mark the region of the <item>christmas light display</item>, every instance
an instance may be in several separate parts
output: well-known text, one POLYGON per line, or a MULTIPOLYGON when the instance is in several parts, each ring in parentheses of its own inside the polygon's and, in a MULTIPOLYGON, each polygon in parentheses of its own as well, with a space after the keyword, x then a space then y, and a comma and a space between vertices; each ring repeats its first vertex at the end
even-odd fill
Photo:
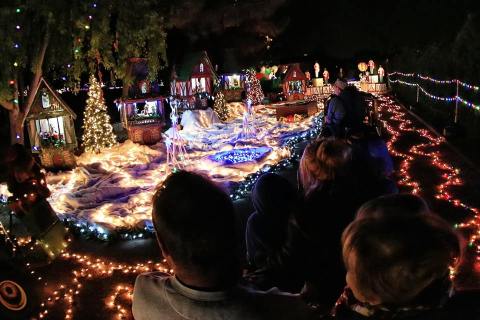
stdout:
MULTIPOLYGON (((64 319, 75 319, 74 315, 78 298, 87 281, 91 281, 95 279, 103 279, 112 277, 116 274, 120 274, 124 276, 135 275, 146 272, 158 271, 170 274, 174 272, 165 265, 165 261, 158 263, 151 261, 144 263, 131 263, 127 264, 115 263, 106 260, 73 253, 64 253, 60 259, 74 264, 78 266, 71 271, 71 278, 56 286, 44 300, 40 305, 41 310, 38 316, 41 319, 48 319, 50 314, 55 313, 64 313, 64 319)), ((130 313, 133 289, 132 285, 119 283, 105 301, 105 308, 113 313, 113 319, 125 319, 130 313), (123 305, 119 300, 121 295, 130 305, 123 305)), ((39 282, 44 278, 39 277, 39 282)), ((36 272, 32 270, 32 275, 36 272)))
POLYGON ((261 104, 264 98, 264 95, 261 87, 260 82, 257 78, 254 70, 247 70, 245 80, 245 90, 246 88, 247 99, 251 101, 253 105, 256 105, 261 104))
POLYGON ((221 121, 225 121, 229 119, 229 112, 224 94, 219 89, 218 91, 215 95, 214 100, 214 104, 213 109, 216 114, 221 121))
POLYGON ((232 165, 240 163, 248 162, 253 161, 258 161, 265 157, 269 153, 273 150, 268 147, 260 147, 256 148, 249 148, 235 149, 228 151, 224 151, 207 157, 213 161, 218 162, 224 165, 232 165))
POLYGON ((172 170, 174 172, 179 169, 184 168, 184 163, 187 159, 186 142, 183 138, 178 132, 179 126, 178 121, 177 104, 176 100, 172 100, 170 104, 171 108, 171 112, 170 117, 172 126, 172 130, 170 135, 165 138, 165 142, 167 154, 167 165, 168 171, 172 170))
POLYGON ((426 76, 420 74, 410 73, 392 72, 389 77, 399 76, 416 79, 423 81, 428 81, 432 83, 444 85, 451 85, 453 84, 457 86, 457 93, 455 96, 447 97, 437 96, 430 93, 426 90, 417 82, 411 82, 403 81, 399 79, 393 79, 389 78, 389 82, 392 84, 399 84, 406 85, 412 87, 417 87, 419 91, 426 95, 428 97, 435 100, 447 102, 459 102, 468 107, 480 111, 480 104, 476 104, 463 98, 459 94, 459 86, 469 90, 478 91, 480 87, 468 84, 457 79, 449 80, 439 80, 426 76))
POLYGON ((470 247, 474 249, 475 253, 475 264, 480 266, 480 210, 467 204, 462 200, 457 197, 453 196, 449 188, 451 186, 462 186, 463 182, 460 176, 460 170, 445 161, 440 151, 445 142, 445 138, 435 136, 428 130, 414 126, 410 120, 405 119, 407 112, 397 103, 391 97, 380 97, 380 107, 379 112, 380 118, 390 136, 387 142, 387 147, 392 155, 403 158, 400 165, 399 180, 399 184, 409 186, 412 188, 411 192, 415 194, 421 192, 421 187, 419 182, 414 180, 410 171, 412 162, 426 160, 430 163, 432 167, 438 169, 441 179, 440 183, 436 186, 434 196, 436 199, 446 201, 456 207, 466 210, 472 217, 465 222, 457 224, 454 227, 466 230, 469 234, 468 242, 470 247), (415 143, 406 153, 399 152, 395 147, 395 143, 403 134, 417 134, 424 142, 415 143))
MULTIPOLYGON (((379 116, 388 134, 387 146, 391 154, 402 159, 399 172, 400 184, 411 188, 412 193, 423 193, 419 182, 412 177, 411 165, 417 161, 427 160, 440 174, 441 180, 434 190, 437 199, 446 201, 456 207, 462 208, 471 213, 472 217, 465 222, 457 224, 455 227, 470 231, 469 245, 477 252, 476 263, 480 264, 480 221, 479 210, 466 204, 460 199, 451 194, 448 187, 462 185, 459 169, 446 162, 440 150, 444 143, 444 138, 436 136, 429 131, 414 124, 408 117, 408 112, 389 96, 379 98, 379 116), (408 150, 402 152, 397 149, 398 140, 406 135, 416 135, 421 139, 410 139, 414 142, 408 150)), ((43 300, 38 318, 47 320, 53 316, 63 315, 64 319, 73 319, 78 317, 80 294, 95 280, 112 282, 110 291, 104 300, 104 319, 131 319, 130 311, 133 289, 133 278, 140 273, 156 271, 173 274, 172 270, 165 264, 165 260, 161 262, 150 261, 134 263, 120 263, 81 254, 71 252, 62 254, 59 260, 74 264, 69 277, 52 287, 45 283, 44 287, 48 294, 43 300)), ((301 155, 292 153, 292 157, 284 160, 273 166, 269 166, 247 177, 231 196, 234 200, 243 197, 254 184, 257 178, 265 171, 275 171, 288 167, 293 167, 301 155)), ((320 118, 316 118, 315 124, 311 130, 286 140, 287 145, 292 147, 302 140, 314 138, 319 133, 321 126, 320 118)), ((31 272, 38 280, 37 284, 44 284, 44 276, 33 270, 31 272)), ((451 270, 451 276, 455 275, 455 270, 451 270)))
POLYGON ((94 75, 91 75, 90 80, 90 89, 88 93, 87 105, 84 114, 84 124, 83 145, 86 151, 98 153, 105 148, 110 148, 116 144, 116 137, 113 132, 113 128, 110 122, 110 118, 107 112, 107 108, 105 104, 101 87, 94 75))
POLYGON ((243 115, 242 126, 242 132, 238 135, 238 140, 241 140, 256 139, 257 131, 256 127, 255 126, 255 113, 252 104, 252 100, 248 99, 246 101, 246 110, 243 115))
POLYGON ((411 73, 393 72, 389 75, 392 76, 396 76, 398 75, 404 77, 408 77, 413 78, 416 76, 421 79, 427 81, 440 84, 453 84, 457 83, 466 89, 477 91, 480 90, 480 87, 478 86, 473 85, 469 84, 457 79, 445 80, 440 80, 432 78, 432 77, 420 74, 411 73))

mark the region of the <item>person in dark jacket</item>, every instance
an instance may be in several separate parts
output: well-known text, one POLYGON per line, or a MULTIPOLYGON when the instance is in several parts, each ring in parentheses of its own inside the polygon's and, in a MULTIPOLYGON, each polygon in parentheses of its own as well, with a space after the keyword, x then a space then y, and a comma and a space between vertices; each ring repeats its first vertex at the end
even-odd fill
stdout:
POLYGON ((344 138, 346 134, 357 131, 362 129, 367 112, 367 104, 364 96, 354 85, 348 85, 346 81, 338 78, 332 86, 333 93, 331 96, 327 105, 327 114, 325 118, 325 126, 324 135, 328 136, 332 135, 336 137, 344 138))
POLYGON ((288 235, 289 222, 293 213, 298 208, 297 194, 295 189, 288 180, 279 175, 271 173, 266 173, 259 178, 252 191, 252 200, 255 211, 248 219, 246 229, 247 260, 252 271, 246 276, 257 288, 264 289, 275 287, 287 292, 299 292, 304 283, 295 271, 293 261, 289 259, 285 252, 285 247, 288 235))
POLYGON ((306 279, 306 284, 303 292, 304 298, 312 304, 318 304, 320 308, 331 305, 345 285, 343 267, 340 252, 340 237, 343 230, 353 219, 356 211, 363 202, 363 198, 359 182, 353 174, 353 157, 352 148, 342 140, 333 138, 321 138, 314 141, 307 146, 300 161, 299 174, 299 182, 303 197, 302 210, 295 215, 295 221, 304 244, 295 246, 296 250, 301 250, 299 261, 306 279))
POLYGON ((343 320, 389 319, 415 320, 452 319, 478 319, 480 314, 478 305, 472 297, 478 297, 478 293, 456 292, 452 283, 450 273, 461 263, 463 244, 460 235, 445 221, 435 214, 420 214, 390 215, 360 218, 350 224, 342 235, 343 257, 347 271, 346 281, 348 286, 338 300, 332 312, 332 318, 343 320))

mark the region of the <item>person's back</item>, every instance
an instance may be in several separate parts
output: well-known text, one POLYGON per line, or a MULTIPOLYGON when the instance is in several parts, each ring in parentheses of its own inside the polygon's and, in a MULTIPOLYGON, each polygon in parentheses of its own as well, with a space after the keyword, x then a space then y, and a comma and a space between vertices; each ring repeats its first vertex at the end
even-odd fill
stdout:
POLYGON ((345 108, 345 116, 343 120, 343 126, 349 130, 357 130, 361 128, 365 119, 367 106, 364 98, 355 86, 349 85, 342 91, 339 97, 342 101, 345 108))
POLYGON ((135 284, 133 311, 135 319, 160 319, 165 320, 188 319, 206 319, 213 320, 222 319, 237 320, 249 319, 253 320, 268 319, 311 319, 310 312, 298 296, 284 293, 277 290, 263 291, 257 291, 240 285, 222 291, 207 291, 191 288, 181 283, 178 279, 167 274, 157 273, 150 273, 139 276, 135 284))
POLYGON ((153 198, 152 218, 161 250, 168 264, 173 270, 175 276, 159 273, 149 273, 140 275, 136 280, 133 298, 133 314, 136 320, 175 319, 290 319, 294 318, 308 319, 310 312, 307 306, 300 301, 299 297, 270 292, 266 293, 258 292, 239 286, 241 271, 237 251, 233 205, 229 197, 209 180, 196 174, 180 171, 169 176, 158 189, 153 198))

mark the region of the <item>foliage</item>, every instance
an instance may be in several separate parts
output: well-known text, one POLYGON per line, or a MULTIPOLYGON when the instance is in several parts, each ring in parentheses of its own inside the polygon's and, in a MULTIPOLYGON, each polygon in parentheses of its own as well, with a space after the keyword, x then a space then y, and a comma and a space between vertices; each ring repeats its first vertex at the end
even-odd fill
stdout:
POLYGON ((162 10, 165 6, 161 0, 121 0, 85 1, 81 0, 61 1, 36 1, 12 0, 7 4, 0 5, 0 37, 3 41, 0 51, 0 98, 11 101, 15 96, 15 89, 9 81, 16 78, 19 92, 24 92, 37 70, 37 65, 52 78, 64 80, 66 86, 78 86, 82 75, 101 70, 109 70, 117 77, 123 79, 127 77, 126 68, 128 57, 147 57, 151 77, 155 77, 157 73, 166 63, 165 33, 165 21, 162 10), (46 42, 47 50, 43 61, 39 60, 39 52, 46 42))
POLYGON ((113 147, 116 143, 116 137, 113 132, 113 128, 110 122, 110 118, 107 112, 107 108, 103 97, 103 93, 99 83, 93 74, 90 78, 90 88, 88 92, 88 96, 86 108, 84 114, 84 126, 83 145, 86 151, 91 151, 98 153, 103 149, 113 147))

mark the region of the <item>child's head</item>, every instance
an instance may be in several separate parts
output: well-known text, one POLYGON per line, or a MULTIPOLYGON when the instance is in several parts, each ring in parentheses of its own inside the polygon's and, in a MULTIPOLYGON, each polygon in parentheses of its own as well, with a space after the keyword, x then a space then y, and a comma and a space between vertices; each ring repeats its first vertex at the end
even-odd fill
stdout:
POLYGON ((461 248, 459 236, 448 223, 439 217, 431 214, 411 215, 402 216, 396 215, 382 218, 372 217, 354 220, 345 230, 342 237, 344 263, 347 270, 347 283, 358 300, 375 305, 379 304, 386 305, 403 306, 410 303, 434 282, 448 275, 449 267, 458 262, 461 255, 461 248))
POLYGON ((300 179, 303 189, 306 193, 310 192, 319 182, 330 180, 334 180, 349 173, 352 159, 352 148, 342 140, 333 138, 321 138, 314 141, 307 146, 300 161, 300 167, 299 169, 300 179))
POLYGON ((405 193, 387 195, 376 198, 365 203, 359 208, 356 215, 356 219, 369 218, 380 218, 394 216, 410 216, 430 213, 430 210, 426 202, 420 197, 416 195, 405 193))

